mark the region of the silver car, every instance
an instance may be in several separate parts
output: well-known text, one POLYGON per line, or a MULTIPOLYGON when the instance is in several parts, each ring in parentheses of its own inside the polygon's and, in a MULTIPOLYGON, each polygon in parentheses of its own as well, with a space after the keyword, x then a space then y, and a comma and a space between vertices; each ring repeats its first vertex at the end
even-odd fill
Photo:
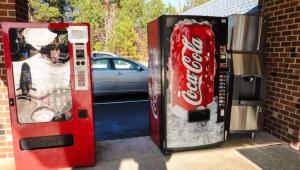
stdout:
POLYGON ((98 96, 116 94, 122 93, 143 92, 148 92, 148 68, 140 63, 118 56, 114 54, 103 52, 93 52, 92 57, 92 68, 93 88, 93 92, 94 96, 98 96))

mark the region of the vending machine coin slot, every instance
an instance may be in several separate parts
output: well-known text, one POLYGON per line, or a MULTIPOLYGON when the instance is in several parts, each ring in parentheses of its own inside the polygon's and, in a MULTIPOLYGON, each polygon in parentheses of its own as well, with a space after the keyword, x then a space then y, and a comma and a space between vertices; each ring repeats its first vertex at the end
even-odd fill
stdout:
POLYGON ((74 64, 75 82, 75 90, 86 90, 89 88, 88 85, 88 68, 86 64, 87 62, 87 48, 85 43, 74 43, 73 47, 74 49, 74 64))

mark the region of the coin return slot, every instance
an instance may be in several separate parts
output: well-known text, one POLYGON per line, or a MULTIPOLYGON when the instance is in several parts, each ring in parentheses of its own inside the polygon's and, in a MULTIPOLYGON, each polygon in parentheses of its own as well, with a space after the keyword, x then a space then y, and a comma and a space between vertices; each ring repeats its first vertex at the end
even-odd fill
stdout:
POLYGON ((61 147, 72 146, 74 143, 74 139, 73 135, 69 134, 65 134, 67 135, 56 135, 50 136, 34 137, 24 138, 20 140, 20 146, 21 150, 30 150, 43 149, 61 147))
POLYGON ((208 109, 205 109, 201 110, 197 110, 189 111, 188 114, 188 122, 193 122, 208 121, 210 120, 210 110, 208 109))

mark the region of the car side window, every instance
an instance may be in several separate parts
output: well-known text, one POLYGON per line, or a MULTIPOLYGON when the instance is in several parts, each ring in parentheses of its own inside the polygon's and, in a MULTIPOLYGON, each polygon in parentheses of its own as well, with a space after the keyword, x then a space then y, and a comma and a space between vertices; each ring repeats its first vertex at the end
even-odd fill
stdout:
POLYGON ((92 68, 97 69, 101 69, 106 70, 110 68, 109 64, 109 60, 107 59, 99 59, 97 60, 93 60, 92 63, 92 68))
POLYGON ((112 57, 112 55, 99 53, 93 53, 93 57, 106 58, 112 57))
POLYGON ((115 68, 115 69, 120 70, 135 70, 137 67, 137 65, 131 62, 121 59, 114 59, 113 61, 115 68))

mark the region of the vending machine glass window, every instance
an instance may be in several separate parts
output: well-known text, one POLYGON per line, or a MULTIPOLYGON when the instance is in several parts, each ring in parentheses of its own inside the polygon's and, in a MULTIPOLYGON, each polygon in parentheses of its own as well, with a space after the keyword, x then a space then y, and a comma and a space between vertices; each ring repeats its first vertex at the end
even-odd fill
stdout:
POLYGON ((16 98, 17 116, 19 123, 34 123, 72 120, 72 105, 70 73, 70 66, 68 46, 68 38, 66 29, 31 28, 10 28, 9 33, 13 73, 16 98))

